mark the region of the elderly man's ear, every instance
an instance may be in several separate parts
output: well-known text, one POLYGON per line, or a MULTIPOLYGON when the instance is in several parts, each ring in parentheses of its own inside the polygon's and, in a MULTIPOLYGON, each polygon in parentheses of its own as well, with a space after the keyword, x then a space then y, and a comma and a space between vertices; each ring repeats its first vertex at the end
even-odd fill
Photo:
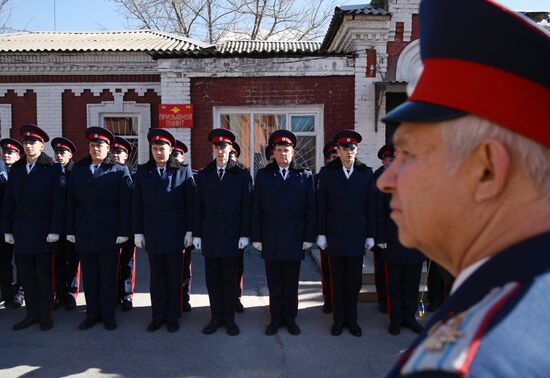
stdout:
POLYGON ((474 193, 474 201, 479 202, 490 200, 498 196, 505 188, 510 178, 511 170, 511 155, 505 144, 498 140, 489 139, 482 142, 472 154, 471 159, 471 173, 475 182, 474 193))

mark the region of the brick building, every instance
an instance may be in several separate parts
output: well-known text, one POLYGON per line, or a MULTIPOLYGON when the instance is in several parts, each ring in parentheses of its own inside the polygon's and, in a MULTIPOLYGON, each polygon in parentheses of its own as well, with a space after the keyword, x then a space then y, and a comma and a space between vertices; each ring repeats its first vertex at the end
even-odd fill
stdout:
POLYGON ((264 164, 264 149, 268 134, 278 128, 289 128, 299 136, 298 161, 317 171, 322 164, 322 147, 339 129, 354 128, 364 136, 364 142, 360 149, 360 158, 372 166, 378 166, 376 152, 392 133, 380 120, 387 110, 405 99, 405 85, 413 80, 420 67, 418 40, 418 8, 420 0, 395 0, 365 5, 337 7, 323 42, 285 42, 229 41, 213 45, 158 31, 89 32, 85 33, 52 32, 18 33, 0 36, 0 132, 2 137, 17 137, 19 127, 26 123, 37 123, 52 136, 64 135, 76 142, 80 158, 88 152, 83 133, 86 127, 101 125, 131 140, 137 146, 133 161, 145 162, 149 157, 146 135, 149 128, 158 126, 159 104, 193 104, 193 129, 168 129, 191 147, 191 160, 194 168, 202 168, 212 157, 205 135, 214 127, 228 127, 236 133, 243 152, 241 160, 254 171, 264 164))

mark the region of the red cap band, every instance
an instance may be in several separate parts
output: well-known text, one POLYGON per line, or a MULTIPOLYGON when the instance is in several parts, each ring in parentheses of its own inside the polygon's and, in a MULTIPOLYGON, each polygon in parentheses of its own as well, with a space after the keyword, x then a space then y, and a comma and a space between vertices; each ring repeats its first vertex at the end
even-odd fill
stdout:
POLYGON ((98 139, 104 141, 108 144, 110 145, 110 139, 108 137, 98 134, 90 134, 89 138, 90 137, 92 139, 98 139))
POLYGON ((228 143, 232 143, 232 142, 229 138, 221 136, 217 136, 213 138, 212 139, 212 143, 221 143, 223 142, 228 143))
POLYGON ((61 143, 57 143, 55 146, 55 148, 60 149, 58 148, 63 148, 68 150, 71 151, 71 148, 70 147, 66 145, 61 143))
POLYGON ((292 140, 291 139, 284 136, 274 138, 273 145, 280 143, 286 143, 293 144, 292 140))
POLYGON ((38 139, 43 142, 44 142, 43 137, 38 134, 37 134, 30 132, 26 132, 24 136, 27 137, 34 137, 38 139))
POLYGON ((160 141, 168 143, 171 147, 171 141, 169 139, 162 136, 157 135, 152 138, 152 143, 160 141))
POLYGON ((124 151, 128 153, 128 149, 123 145, 118 143, 116 143, 111 147, 114 148, 120 148, 124 150, 124 151))
POLYGON ((343 138, 339 138, 337 141, 338 144, 353 143, 358 143, 358 142, 356 138, 344 137, 343 138))
POLYGON ((174 147, 174 150, 177 151, 181 152, 183 154, 185 153, 183 149, 179 147, 174 147))
POLYGON ((12 149, 18 151, 19 151, 19 148, 18 148, 14 145, 7 143, 9 144, 7 144, 4 146, 3 147, 8 149, 12 149))
POLYGON ((429 58, 424 61, 424 70, 414 91, 408 101, 425 102, 456 109, 473 114, 491 121, 550 148, 550 128, 543 125, 540 120, 550 118, 550 88, 515 74, 493 67, 477 63, 462 60, 445 58, 429 58))

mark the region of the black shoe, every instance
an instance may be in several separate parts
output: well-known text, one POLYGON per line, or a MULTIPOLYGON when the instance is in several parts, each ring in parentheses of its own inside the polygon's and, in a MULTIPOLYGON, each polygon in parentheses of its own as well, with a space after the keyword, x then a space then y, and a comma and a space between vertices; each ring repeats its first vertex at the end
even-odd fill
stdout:
POLYGON ((65 300, 65 308, 67 311, 71 311, 75 309, 76 309, 77 306, 75 298, 71 295, 67 295, 66 299, 65 300))
POLYGON ((49 318, 40 321, 40 329, 43 331, 47 331, 53 328, 53 321, 50 316, 49 318))
POLYGON ((163 323, 162 321, 158 321, 154 320, 148 325, 147 330, 149 332, 154 332, 160 329, 163 323))
POLYGON ((386 314, 388 313, 387 304, 384 302, 380 302, 378 308, 380 312, 386 314))
POLYGON ((287 324, 288 332, 292 335, 299 335, 301 331, 300 330, 299 326, 294 322, 288 322, 287 324))
POLYGON ((178 331, 179 329, 179 324, 177 320, 175 321, 171 321, 167 323, 167 331, 171 333, 174 333, 178 331))
POLYGON ((398 325, 393 323, 390 323, 390 326, 388 328, 388 332, 392 335, 398 335, 400 332, 400 328, 402 328, 398 325))
POLYGON ((245 309, 240 300, 241 299, 237 299, 235 308, 235 312, 239 313, 243 313, 245 309))
POLYGON ((342 323, 334 323, 331 328, 331 334, 334 336, 338 336, 342 334, 344 326, 342 323))
POLYGON ((212 320, 203 328, 202 332, 203 334, 208 335, 215 333, 219 327, 223 325, 223 322, 219 320, 212 320))
POLYGON ((424 330, 424 327, 421 325, 415 320, 408 320, 403 323, 403 327, 409 328, 410 329, 415 333, 419 334, 420 333, 424 330))
POLYGON ((277 333, 278 329, 281 325, 281 324, 282 323, 273 321, 269 323, 265 330, 265 334, 269 336, 273 335, 277 333))
POLYGON ((350 333, 354 336, 357 337, 361 337, 362 335, 362 331, 360 327, 357 323, 353 322, 353 323, 348 324, 348 328, 350 333))
POLYGON ((25 319, 15 324, 12 328, 12 330, 16 331, 24 329, 29 327, 39 322, 38 319, 33 318, 29 317, 26 317, 25 319))
POLYGON ((184 302, 182 306, 182 311, 187 313, 190 312, 191 312, 192 308, 189 302, 184 302))
POLYGON ((237 335, 240 333, 240 329, 239 328, 234 321, 230 321, 226 322, 226 330, 228 335, 233 336, 237 335))
POLYGON ((331 313, 332 311, 332 305, 330 304, 324 303, 326 304, 323 304, 322 308, 322 312, 326 314, 331 313))
POLYGON ((121 304, 122 311, 128 311, 132 310, 133 306, 133 304, 131 300, 127 299, 123 299, 122 306, 121 304))
POLYGON ((57 299, 57 297, 54 301, 54 309, 57 309, 64 305, 64 301, 60 299, 57 299))
POLYGON ((84 321, 79 324, 78 329, 81 330, 86 330, 91 328, 95 326, 99 321, 98 319, 88 318, 87 317, 84 321))
POLYGON ((110 321, 104 321, 104 328, 107 330, 111 331, 116 329, 117 327, 117 322, 114 320, 110 321))

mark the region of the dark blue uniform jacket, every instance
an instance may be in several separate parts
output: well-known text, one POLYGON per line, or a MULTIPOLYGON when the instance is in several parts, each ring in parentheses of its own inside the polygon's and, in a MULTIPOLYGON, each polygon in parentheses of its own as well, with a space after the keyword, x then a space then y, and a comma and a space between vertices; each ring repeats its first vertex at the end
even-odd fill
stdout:
POLYGON ((238 244, 239 237, 250 237, 251 200, 252 182, 249 171, 241 167, 231 159, 227 164, 225 173, 221 182, 218 177, 216 162, 212 162, 197 174, 196 191, 193 216, 194 220, 193 227, 193 236, 202 238, 202 251, 205 257, 235 257, 239 255, 238 244))
POLYGON ((524 240, 503 250, 481 265, 447 300, 440 309, 429 321, 424 332, 420 334, 387 377, 413 377, 545 377, 550 373, 550 359, 547 354, 550 349, 550 302, 547 297, 550 290, 550 231, 524 240), (433 345, 433 341, 443 341, 436 350, 428 351, 423 341, 433 345))
POLYGON ((86 253, 93 253, 116 252, 120 247, 115 244, 117 236, 130 236, 130 215, 132 182, 128 167, 114 162, 109 155, 92 175, 90 168, 92 158, 88 156, 75 164, 71 173, 71 178, 68 184, 67 217, 67 235, 76 235, 76 251, 86 253))
POLYGON ((134 177, 134 191, 132 195, 132 230, 134 234, 144 234, 146 243, 146 250, 150 253, 181 253, 184 249, 184 238, 186 231, 192 231, 192 210, 195 185, 190 165, 178 163, 171 157, 161 178, 154 160, 139 166, 134 177))
POLYGON ((57 243, 46 243, 47 234, 62 234, 64 229, 65 213, 65 178, 60 164, 55 163, 52 158, 42 152, 31 171, 27 173, 26 166, 27 162, 24 156, 18 161, 12 165, 4 196, 2 215, 3 233, 14 233, 15 243, 14 252, 21 254, 48 253, 56 251, 57 243))
MULTIPOLYGON (((3 203, 4 195, 8 180, 8 172, 7 168, 5 164, 1 159, 0 162, 0 207, 3 203)), ((3 243, 4 237, 4 233, 0 225, 0 236, 3 243)), ((1 211, 0 209, 0 213, 1 215, 1 211)))
POLYGON ((310 170, 290 166, 286 180, 282 178, 277 164, 273 162, 257 172, 253 195, 252 238, 253 242, 262 242, 262 256, 265 260, 276 261, 295 261, 304 259, 304 252, 302 248, 303 241, 314 242, 316 235, 315 198, 313 176, 310 170))
POLYGON ((372 169, 356 159, 354 163, 354 169, 349 179, 344 174, 340 158, 336 158, 320 170, 317 183, 317 221, 318 234, 327 236, 327 253, 345 256, 359 256, 365 254, 365 242, 367 237, 374 237, 375 220, 373 182, 373 174, 372 169))
MULTIPOLYGON (((394 221, 390 218, 391 210, 390 206, 391 194, 381 192, 374 186, 376 209, 376 217, 375 240, 375 244, 383 243, 387 243, 387 248, 382 251, 384 257, 389 263, 412 264, 421 264, 425 259, 424 255, 417 250, 404 247, 399 241, 398 236, 398 230, 394 221)), ((375 179, 380 176, 384 169, 381 166, 375 173, 375 179)))

